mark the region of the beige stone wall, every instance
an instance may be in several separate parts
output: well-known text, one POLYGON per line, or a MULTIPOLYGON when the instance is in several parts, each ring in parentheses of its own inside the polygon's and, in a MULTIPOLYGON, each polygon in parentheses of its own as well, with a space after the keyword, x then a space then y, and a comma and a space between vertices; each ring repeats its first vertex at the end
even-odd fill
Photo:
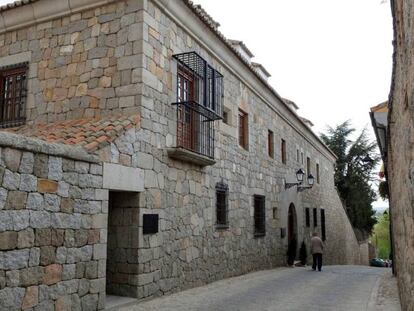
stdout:
MULTIPOLYGON (((140 85, 142 77, 139 73, 142 61, 138 54, 142 47, 140 43, 142 38, 142 23, 138 9, 143 1, 130 1, 128 6, 127 2, 118 1, 113 4, 103 6, 5 33, 0 35, 0 67, 25 62, 29 63, 28 95, 26 109, 27 123, 38 123, 97 116, 109 113, 117 113, 132 114, 138 112, 139 95, 142 91, 140 85)), ((18 8, 15 12, 19 12, 25 8, 18 8)), ((13 10, 7 14, 14 14, 13 10)))
MULTIPOLYGON (((155 1, 132 0, 122 1, 20 30, 3 34, 4 45, 0 52, 3 57, 30 57, 29 97, 27 110, 29 122, 41 122, 118 112, 141 114, 141 128, 129 130, 109 146, 98 151, 102 161, 141 169, 144 174, 144 188, 138 198, 140 213, 158 213, 160 220, 158 234, 143 236, 141 218, 138 231, 138 277, 134 279, 137 291, 133 293, 140 298, 165 294, 251 271, 283 265, 286 259, 287 237, 281 237, 281 229, 287 227, 289 205, 293 203, 296 207, 299 245, 302 240, 308 241, 309 235, 313 230, 320 231, 320 210, 325 208, 327 237, 325 259, 327 263, 355 264, 360 260, 359 247, 335 188, 333 178, 335 158, 298 117, 283 104, 278 96, 262 81, 180 1, 155 1), (203 167, 170 158, 166 150, 176 145, 177 108, 171 105, 176 99, 176 63, 172 57, 175 53, 196 51, 224 75, 224 105, 229 110, 230 122, 215 121, 215 165, 203 167), (222 180, 229 185, 229 228, 224 230, 215 229, 215 185, 222 180), (315 174, 316 162, 320 167, 320 181, 311 189, 300 193, 294 188, 286 190, 283 183, 296 181, 295 174, 298 168, 306 166, 306 157, 311 158, 311 172, 315 174), (255 194, 264 195, 266 199, 266 235, 260 238, 254 237, 253 198, 255 194), (237 114, 239 107, 249 114, 249 149, 245 150, 239 146, 237 132, 237 114), (305 228, 305 208, 317 208, 318 225, 305 228), (274 132, 275 158, 267 156, 267 132, 270 128, 274 132), (287 142, 287 164, 282 163, 280 146, 281 138, 287 142)), ((128 279, 127 271, 121 279, 128 279)))
POLYGON ((412 61, 414 54, 414 26, 413 22, 414 6, 412 1, 394 0, 392 6, 394 21, 394 58, 393 79, 389 102, 389 123, 388 172, 391 200, 390 198, 391 213, 393 224, 393 231, 395 247, 395 264, 403 310, 414 311, 414 301, 413 297, 414 287, 414 246, 413 242, 414 234, 414 148, 414 65, 412 61))

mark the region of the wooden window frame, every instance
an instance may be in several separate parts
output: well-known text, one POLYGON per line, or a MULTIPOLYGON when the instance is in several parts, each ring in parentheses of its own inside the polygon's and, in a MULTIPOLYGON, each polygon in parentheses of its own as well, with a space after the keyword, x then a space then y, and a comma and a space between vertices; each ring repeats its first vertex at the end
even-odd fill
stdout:
POLYGON ((287 164, 287 158, 286 141, 283 139, 281 139, 281 160, 283 164, 287 164))
POLYGON ((240 108, 238 114, 238 119, 239 125, 238 123, 239 139, 239 145, 246 150, 248 150, 248 132, 249 134, 248 127, 248 114, 242 110, 240 108))
POLYGON ((26 118, 27 81, 28 77, 28 65, 26 63, 0 68, 0 128, 6 128, 20 126, 25 124, 26 118))
POLYGON ((254 206, 254 236, 257 237, 261 237, 266 235, 266 222, 265 201, 265 196, 261 195, 255 195, 253 196, 254 206))
POLYGON ((269 157, 274 158, 274 135, 273 131, 269 130, 268 131, 268 153, 269 157))
POLYGON ((229 228, 228 211, 229 210, 228 205, 228 186, 222 183, 218 183, 216 186, 216 228, 219 229, 225 229, 229 228))

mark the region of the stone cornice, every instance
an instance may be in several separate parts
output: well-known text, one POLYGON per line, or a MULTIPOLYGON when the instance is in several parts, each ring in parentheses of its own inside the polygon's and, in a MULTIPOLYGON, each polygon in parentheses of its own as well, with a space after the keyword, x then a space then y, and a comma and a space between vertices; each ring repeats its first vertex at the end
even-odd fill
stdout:
POLYGON ((33 25, 33 24, 46 22, 60 17, 65 16, 96 7, 117 1, 118 0, 42 0, 40 1, 32 1, 19 6, 11 7, 6 10, 0 11, 0 34, 10 31, 19 29, 33 25))

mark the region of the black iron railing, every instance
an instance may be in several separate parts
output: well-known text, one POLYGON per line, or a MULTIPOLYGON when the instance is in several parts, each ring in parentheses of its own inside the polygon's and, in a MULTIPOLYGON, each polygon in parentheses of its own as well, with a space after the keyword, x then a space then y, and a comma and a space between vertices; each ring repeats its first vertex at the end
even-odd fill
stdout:
POLYGON ((210 158, 214 159, 214 123, 212 118, 211 120, 211 113, 207 110, 201 109, 199 105, 195 102, 190 101, 190 102, 173 103, 177 106, 177 146, 210 158))

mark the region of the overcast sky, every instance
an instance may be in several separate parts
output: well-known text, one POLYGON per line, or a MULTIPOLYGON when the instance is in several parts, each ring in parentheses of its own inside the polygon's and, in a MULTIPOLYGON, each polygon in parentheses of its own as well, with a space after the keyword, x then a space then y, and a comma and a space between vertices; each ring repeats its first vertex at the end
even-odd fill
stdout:
MULTIPOLYGON (((392 68, 392 21, 389 0, 211 0, 194 0, 201 4, 212 17, 221 24, 220 29, 227 38, 242 40, 255 55, 254 61, 263 64, 272 75, 269 81, 281 96, 295 101, 300 108, 299 114, 309 119, 315 124, 314 131, 318 133, 324 130, 326 125, 334 125, 350 119, 355 127, 361 129, 366 126, 372 131, 368 112, 370 108, 388 99, 392 68)), ((8 3, 8 0, 0 0, 0 4, 8 3)))

